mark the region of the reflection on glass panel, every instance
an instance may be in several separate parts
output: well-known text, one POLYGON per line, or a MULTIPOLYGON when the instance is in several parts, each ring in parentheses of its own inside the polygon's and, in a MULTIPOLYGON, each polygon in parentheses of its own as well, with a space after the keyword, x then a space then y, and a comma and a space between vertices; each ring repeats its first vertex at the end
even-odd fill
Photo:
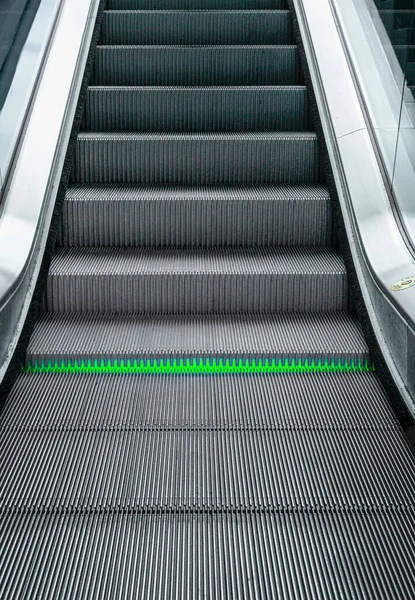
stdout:
POLYGON ((34 88, 60 0, 0 0, 0 185, 2 190, 30 99, 34 88))
POLYGON ((415 0, 332 0, 332 4, 339 18, 355 72, 381 156, 387 183, 397 206, 402 223, 415 249, 415 0))

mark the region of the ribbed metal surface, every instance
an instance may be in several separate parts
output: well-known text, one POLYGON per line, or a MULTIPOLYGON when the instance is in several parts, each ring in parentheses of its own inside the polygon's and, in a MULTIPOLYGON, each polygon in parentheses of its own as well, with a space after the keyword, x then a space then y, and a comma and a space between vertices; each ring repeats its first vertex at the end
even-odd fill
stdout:
POLYGON ((18 377, 0 418, 0 598, 142 598, 192 600, 199 598, 380 599, 415 597, 415 460, 374 372, 341 372, 344 362, 371 361, 358 321, 347 312, 347 284, 342 257, 334 250, 329 195, 319 182, 319 161, 316 135, 308 132, 310 122, 295 46, 282 46, 293 41, 281 0, 111 0, 106 8, 147 11, 105 14, 102 42, 110 44, 184 44, 180 46, 101 46, 97 53, 95 84, 88 93, 84 128, 77 145, 73 185, 68 189, 60 235, 60 247, 51 262, 44 313, 36 324, 26 356, 33 370, 18 377), (339 372, 212 375, 92 375, 113 358, 115 373, 124 358, 141 369, 155 358, 175 367, 192 359, 209 368, 236 359, 256 367, 263 360, 334 360, 339 372), (76 373, 80 360, 100 361, 86 366, 86 374, 39 374, 36 365, 55 371, 67 360, 76 373))
POLYGON ((3 469, 1 506, 10 510, 62 510, 103 509, 148 510, 152 512, 163 510, 248 510, 254 506, 256 511, 274 509, 381 508, 410 507, 415 510, 415 476, 413 454, 399 432, 382 430, 370 431, 319 429, 246 429, 204 429, 192 427, 172 429, 142 428, 135 430, 130 426, 126 429, 31 431, 14 432, 1 441, 7 456, 7 472, 3 469))
POLYGON ((352 511, 347 512, 209 515, 142 515, 138 514, 64 515, 11 515, 4 518, 1 534, 3 552, 0 557, 0 568, 3 574, 1 590, 3 597, 88 598, 130 597, 146 599, 173 598, 192 600, 203 597, 211 598, 412 598, 415 593, 415 550, 411 533, 415 527, 414 510, 352 511))
POLYGON ((357 321, 345 313, 280 313, 273 315, 187 317, 177 316, 141 317, 130 315, 45 314, 38 321, 28 347, 27 360, 48 360, 93 358, 180 357, 195 356, 230 357, 298 357, 368 359, 368 350, 357 321))
POLYGON ((198 47, 182 46, 98 46, 91 85, 142 86, 212 86, 225 85, 229 86, 276 85, 295 85, 300 82, 297 46, 202 46, 198 47))
POLYGON ((46 292, 46 310, 53 312, 61 311, 162 314, 200 314, 290 311, 347 310, 347 280, 345 268, 340 254, 327 249, 298 247, 285 249, 201 250, 142 250, 105 248, 101 249, 62 249, 55 254, 50 268, 46 292))
POLYGON ((330 198, 326 189, 318 186, 230 186, 200 187, 112 185, 73 185, 68 189, 64 205, 59 235, 60 244, 67 246, 80 246, 187 247, 311 245, 329 245, 332 240, 332 215, 330 198))
POLYGON ((259 44, 263 45, 286 44, 292 44, 292 35, 290 15, 289 11, 222 11, 218 10, 206 11, 165 11, 150 10, 146 11, 105 11, 101 33, 101 44, 124 45, 132 44, 141 45, 240 45, 245 44, 250 45, 259 44))
POLYGON ((87 94, 83 125, 83 129, 91 131, 219 132, 234 131, 306 131, 309 127, 307 104, 307 93, 305 87, 228 87, 205 88, 149 87, 90 87, 87 94))
POLYGON ((74 166, 74 180, 79 183, 105 183, 109 182, 155 184, 171 183, 191 185, 219 184, 296 183, 316 183, 318 178, 318 149, 317 138, 314 133, 296 133, 255 132, 251 133, 197 133, 189 134, 155 133, 151 134, 107 133, 83 133, 78 136, 74 166))
POLYGON ((0 417, 0 434, 4 439, 7 430, 52 431, 60 429, 91 430, 155 428, 164 429, 170 428, 233 429, 243 428, 302 429, 318 430, 322 428, 346 431, 350 429, 362 430, 399 429, 385 393, 375 374, 347 373, 305 374, 282 374, 198 376, 155 375, 150 376, 49 374, 39 375, 26 374, 19 377, 0 417))
POLYGON ((288 8, 285 0, 108 0, 106 8, 112 10, 209 10, 261 10, 284 9, 288 8))

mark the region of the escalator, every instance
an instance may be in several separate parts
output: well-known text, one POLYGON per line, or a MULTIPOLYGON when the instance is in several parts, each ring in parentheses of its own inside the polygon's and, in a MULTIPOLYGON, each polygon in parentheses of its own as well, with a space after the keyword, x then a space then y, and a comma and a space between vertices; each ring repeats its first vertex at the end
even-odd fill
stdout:
POLYGON ((415 24, 414 5, 413 0, 377 0, 376 5, 388 35, 406 79, 407 84, 413 93, 415 90, 415 24))
POLYGON ((76 152, 41 310, 27 349, 24 371, 18 377, 1 414, 1 464, 0 598, 413 598, 415 594, 415 460, 376 373, 357 315, 333 220, 333 211, 291 21, 292 16, 283 0, 109 0, 106 6, 76 152))

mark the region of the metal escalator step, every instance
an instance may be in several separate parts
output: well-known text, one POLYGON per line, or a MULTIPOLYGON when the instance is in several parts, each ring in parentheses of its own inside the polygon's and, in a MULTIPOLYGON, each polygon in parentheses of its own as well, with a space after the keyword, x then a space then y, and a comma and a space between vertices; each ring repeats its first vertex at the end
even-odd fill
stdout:
POLYGON ((283 131, 306 131, 309 127, 307 89, 303 86, 232 87, 185 88, 179 87, 148 87, 90 87, 87 93, 83 129, 88 131, 171 132, 283 131))
POLYGON ((90 85, 121 86, 209 86, 224 85, 228 86, 277 85, 295 85, 300 83, 298 51, 296 46, 139 46, 97 46, 94 70, 90 85))
POLYGON ((400 431, 395 428, 374 430, 325 428, 273 428, 269 426, 252 428, 220 428, 180 427, 169 429, 153 427, 136 429, 129 425, 125 427, 41 431, 25 430, 10 432, 2 441, 2 447, 7 457, 7 470, 3 464, 1 510, 46 510, 119 509, 157 512, 163 510, 310 510, 368 508, 415 508, 415 473, 413 452, 400 431))
POLYGON ((27 363, 67 360, 136 359, 220 357, 246 358, 250 357, 284 359, 304 358, 365 361, 369 359, 369 353, 358 322, 346 313, 277 313, 273 315, 213 316, 167 316, 139 317, 135 315, 63 314, 46 313, 37 322, 28 347, 26 358, 27 363))
POLYGON ((44 374, 20 374, 7 400, 0 418, 0 437, 5 439, 9 431, 24 430, 105 430, 135 428, 204 428, 214 429, 252 428, 311 429, 330 428, 338 430, 392 429, 399 427, 385 392, 374 373, 288 373, 274 374, 185 376, 169 375, 138 375, 44 374))
POLYGON ((286 9, 287 5, 285 0, 108 0, 106 7, 109 10, 206 10, 257 10, 286 9))
POLYGON ((0 540, 3 551, 0 557, 0 595, 5 598, 32 597, 86 598, 93 599, 129 597, 142 599, 173 598, 192 600, 199 598, 412 598, 415 594, 415 550, 412 533, 415 527, 414 510, 354 511, 335 513, 326 512, 306 513, 192 515, 90 514, 13 514, 3 517, 0 540))
POLYGON ((410 63, 415 61, 415 45, 395 45, 393 47, 398 59, 401 66, 404 71, 409 64, 410 63))
POLYGON ((382 0, 377 2, 379 10, 413 10, 413 0, 382 0))
POLYGON ((153 133, 149 134, 119 133, 86 133, 78 135, 73 174, 76 183, 108 183, 179 184, 193 185, 216 184, 245 184, 272 183, 301 184, 318 183, 319 157, 316 133, 302 132, 279 133, 271 132, 237 133, 153 133))
POLYGON ((387 31, 390 32, 395 29, 400 29, 411 26, 412 14, 412 10, 379 10, 379 13, 387 31))
POLYGON ((415 42, 415 28, 407 28, 399 29, 390 32, 390 38, 393 45, 413 45, 415 42))
POLYGON ((254 10, 228 11, 219 10, 201 11, 172 11, 149 10, 145 11, 104 11, 100 43, 104 45, 220 45, 259 45, 292 44, 291 16, 289 11, 254 10))
POLYGON ((174 248, 197 247, 216 247, 296 245, 330 245, 332 241, 332 211, 330 199, 327 189, 320 186, 219 186, 211 187, 102 185, 76 185, 68 187, 60 225, 59 244, 66 246, 80 246, 169 247, 174 248))
POLYGON ((278 311, 332 311, 347 310, 348 300, 347 274, 341 255, 332 249, 312 247, 295 247, 295 248, 188 250, 122 249, 106 248, 60 249, 53 257, 47 281, 45 307, 50 312, 70 311, 81 312, 161 314, 197 314, 264 313, 278 311))

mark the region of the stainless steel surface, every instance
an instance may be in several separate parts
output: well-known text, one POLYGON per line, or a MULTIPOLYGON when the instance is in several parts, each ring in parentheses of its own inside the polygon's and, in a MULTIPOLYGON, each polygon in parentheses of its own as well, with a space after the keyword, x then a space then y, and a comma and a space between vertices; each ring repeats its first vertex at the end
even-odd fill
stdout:
POLYGON ((87 2, 83 0, 67 0, 62 8, 48 55, 15 165, 4 194, 0 221, 0 379, 3 377, 14 349, 26 316, 40 266, 47 237, 67 144, 71 129, 96 15, 98 0, 87 2))
POLYGON ((376 0, 376 6, 372 0, 340 0, 331 4, 339 23, 351 63, 369 119, 370 129, 373 134, 380 151, 380 156, 385 172, 385 177, 396 205, 397 214, 408 237, 407 243, 412 246, 412 252, 415 256, 415 202, 413 192, 415 185, 415 107, 414 98, 408 86, 409 74, 404 72, 411 66, 407 57, 411 45, 394 45, 388 36, 378 11, 383 5, 382 1, 376 0), (398 60, 397 54, 402 57, 398 60))
POLYGON ((398 279, 415 273, 415 262, 404 241, 393 212, 367 125, 364 113, 329 0, 294 0, 318 105, 344 217, 349 242, 360 284, 372 325, 385 358, 410 411, 415 415, 415 357, 410 347, 415 343, 415 287, 395 294, 389 289, 398 279))
POLYGON ((54 27, 60 9, 63 4, 63 0, 43 0, 40 4, 26 40, 20 54, 15 73, 4 104, 0 110, 0 199, 4 191, 3 188, 5 184, 22 127, 32 98, 36 93, 36 86, 54 27))

